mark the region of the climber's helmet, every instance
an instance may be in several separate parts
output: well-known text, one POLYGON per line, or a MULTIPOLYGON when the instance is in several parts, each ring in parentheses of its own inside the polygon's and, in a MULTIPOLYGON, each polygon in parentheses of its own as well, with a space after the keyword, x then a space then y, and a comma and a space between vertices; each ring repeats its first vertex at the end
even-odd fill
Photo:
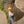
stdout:
POLYGON ((13 10, 9 7, 8 10, 9 11, 13 10))

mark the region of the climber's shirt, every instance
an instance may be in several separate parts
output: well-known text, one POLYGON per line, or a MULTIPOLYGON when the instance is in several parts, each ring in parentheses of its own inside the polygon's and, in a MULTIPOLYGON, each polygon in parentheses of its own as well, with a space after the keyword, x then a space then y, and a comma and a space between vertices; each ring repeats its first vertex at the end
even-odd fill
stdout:
POLYGON ((10 10, 8 13, 9 13, 9 16, 13 16, 13 14, 10 10))

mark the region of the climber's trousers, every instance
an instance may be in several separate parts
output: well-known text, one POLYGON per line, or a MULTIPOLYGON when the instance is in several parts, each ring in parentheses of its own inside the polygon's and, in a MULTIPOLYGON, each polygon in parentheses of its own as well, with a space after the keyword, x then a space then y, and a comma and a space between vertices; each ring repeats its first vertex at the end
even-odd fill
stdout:
POLYGON ((13 19, 10 15, 9 18, 13 24, 14 20, 13 19))

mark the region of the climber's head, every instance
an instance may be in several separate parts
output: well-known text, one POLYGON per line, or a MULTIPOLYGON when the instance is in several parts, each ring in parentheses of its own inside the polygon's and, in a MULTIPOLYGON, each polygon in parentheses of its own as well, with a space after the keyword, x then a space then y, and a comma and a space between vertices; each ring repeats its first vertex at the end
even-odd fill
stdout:
POLYGON ((13 10, 9 7, 8 10, 9 11, 13 10))

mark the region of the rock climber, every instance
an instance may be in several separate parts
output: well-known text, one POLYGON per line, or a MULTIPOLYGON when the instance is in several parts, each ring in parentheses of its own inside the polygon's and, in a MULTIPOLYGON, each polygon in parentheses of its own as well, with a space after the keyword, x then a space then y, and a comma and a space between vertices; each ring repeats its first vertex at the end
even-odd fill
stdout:
POLYGON ((12 24, 13 24, 14 21, 12 17, 14 14, 10 11, 12 11, 12 8, 9 7, 8 9, 9 19, 11 20, 12 24))

